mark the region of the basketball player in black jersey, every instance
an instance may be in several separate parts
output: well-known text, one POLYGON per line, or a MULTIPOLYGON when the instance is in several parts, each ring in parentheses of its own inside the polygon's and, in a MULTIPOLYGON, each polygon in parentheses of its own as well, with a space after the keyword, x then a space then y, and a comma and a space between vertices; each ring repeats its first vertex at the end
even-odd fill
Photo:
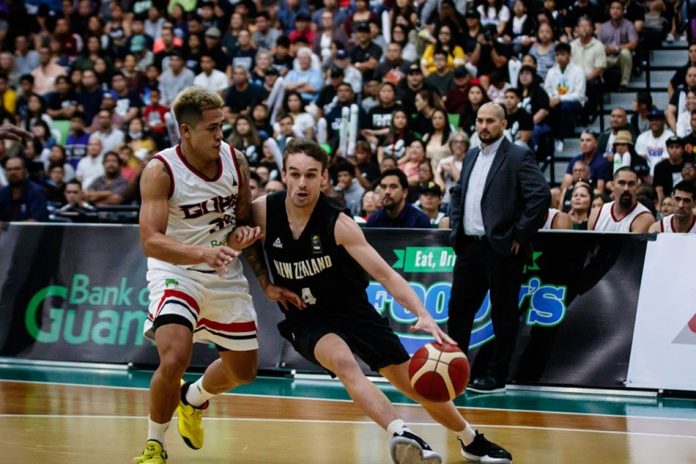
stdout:
MULTIPOLYGON (((279 324, 279 330, 302 356, 328 370, 341 380, 351 397, 370 417, 391 435, 390 452, 395 463, 441 463, 442 459, 428 444, 409 429, 386 397, 363 373, 354 357, 354 353, 406 395, 419 402, 435 420, 454 432, 461 443, 463 456, 473 462, 512 463, 510 454, 471 428, 451 402, 437 403, 429 401, 417 394, 410 385, 408 370, 409 356, 385 319, 381 318, 368 301, 365 290, 368 284, 367 273, 384 285, 399 303, 419 317, 411 330, 429 332, 438 342, 455 343, 437 325, 407 282, 390 267, 367 241, 356 223, 320 191, 323 184, 328 182, 327 169, 328 155, 313 141, 295 139, 286 148, 284 155, 283 178, 289 190, 258 198, 252 205, 253 221, 263 231, 263 246, 274 282, 300 295, 303 301, 302 309, 289 303, 284 307, 286 319, 279 324)), ((261 259, 257 257, 249 260, 260 280, 268 278, 261 259)))

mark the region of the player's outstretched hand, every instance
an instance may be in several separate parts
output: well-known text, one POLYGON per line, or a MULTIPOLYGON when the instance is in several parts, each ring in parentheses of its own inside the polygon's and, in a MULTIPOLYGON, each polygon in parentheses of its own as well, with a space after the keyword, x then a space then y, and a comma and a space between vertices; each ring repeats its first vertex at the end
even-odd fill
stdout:
POLYGON ((33 138, 33 134, 14 125, 10 124, 2 124, 0 127, 0 139, 18 140, 23 142, 33 138))
POLYGON ((262 238, 263 235, 260 227, 237 226, 228 237, 228 245, 235 250, 242 250, 248 247, 258 240, 262 238))
POLYGON ((218 275, 222 276, 227 270, 232 261, 241 253, 227 246, 221 246, 217 247, 206 249, 203 256, 204 262, 214 270, 218 275))
POLYGON ((300 297, 295 293, 283 287, 277 286, 273 284, 268 284, 264 290, 264 292, 269 299, 278 302, 286 311, 288 308, 288 303, 299 309, 304 309, 306 306, 300 297))
POLYGON ((442 344, 443 342, 449 344, 456 345, 458 344, 441 329, 430 315, 429 313, 425 313, 425 315, 419 317, 416 323, 409 328, 410 332, 428 332, 433 336, 438 343, 442 344))

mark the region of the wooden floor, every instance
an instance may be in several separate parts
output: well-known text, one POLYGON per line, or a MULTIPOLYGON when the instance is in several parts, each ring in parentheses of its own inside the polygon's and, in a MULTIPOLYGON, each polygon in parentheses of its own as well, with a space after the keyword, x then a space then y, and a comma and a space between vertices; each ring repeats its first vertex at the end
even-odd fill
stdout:
MULTIPOLYGON (((289 464, 370 463, 389 463, 387 435, 350 402, 343 401, 235 395, 225 395, 214 400, 205 416, 206 444, 202 450, 192 451, 185 447, 177 435, 174 420, 168 436, 169 463, 285 463, 289 464)), ((126 463, 139 452, 146 432, 148 394, 146 390, 23 382, 0 381, 0 463, 126 463)), ((685 419, 659 419, 583 414, 568 414, 476 409, 461 409, 468 420, 493 440, 503 445, 513 453, 515 463, 553 464, 618 463, 696 463, 696 421, 685 419)), ((400 414, 442 454, 448 463, 463 462, 455 436, 430 420, 423 410, 415 406, 397 406, 400 414)))

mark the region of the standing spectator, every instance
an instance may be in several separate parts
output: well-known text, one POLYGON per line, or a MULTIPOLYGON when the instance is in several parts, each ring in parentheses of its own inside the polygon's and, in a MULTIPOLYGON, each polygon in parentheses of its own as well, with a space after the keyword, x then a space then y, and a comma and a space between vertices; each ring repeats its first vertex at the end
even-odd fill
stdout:
POLYGON ((50 49, 46 46, 39 47, 39 65, 31 73, 34 78, 34 88, 35 92, 43 97, 47 96, 51 92, 55 91, 55 81, 58 76, 67 75, 65 68, 57 64, 51 54, 50 49))
POLYGON ((398 228, 431 228, 430 221, 427 215, 406 201, 408 189, 408 180, 405 173, 398 168, 386 169, 381 173, 379 182, 382 194, 381 204, 382 208, 369 216, 366 226, 371 227, 398 228))
POLYGON ((46 221, 48 218, 46 198, 43 188, 28 179, 25 161, 19 157, 12 157, 5 162, 5 174, 9 185, 0 189, 0 222, 17 221, 46 221))
POLYGON ((663 200, 671 195, 673 190, 673 186, 683 180, 682 173, 686 161, 693 163, 694 159, 693 154, 684 155, 684 143, 678 136, 672 136, 667 139, 666 143, 668 155, 668 158, 657 163, 654 170, 653 183, 655 189, 658 197, 658 201, 661 205, 663 200))
POLYGON ((355 175, 355 167, 347 161, 341 161, 333 169, 336 176, 336 189, 342 192, 346 207, 350 210, 353 216, 359 216, 360 213, 362 197, 365 191, 355 175))
POLYGON ((86 156, 79 160, 76 170, 76 178, 84 185, 91 185, 92 182, 104 174, 102 162, 102 143, 96 136, 92 135, 89 139, 86 156))
POLYGON ((490 289, 495 340, 495 354, 485 370, 484 377, 474 379, 469 388, 477 392, 486 393, 504 390, 510 362, 516 339, 519 313, 519 295, 524 265, 531 251, 529 240, 543 224, 550 204, 550 197, 547 184, 530 150, 510 143, 503 135, 506 125, 504 109, 499 104, 487 103, 479 110, 476 122, 477 134, 481 141, 481 149, 472 149, 465 158, 459 182, 452 192, 451 217, 451 239, 456 255, 449 311, 448 331, 464 352, 468 351, 475 313, 479 310, 486 293, 490 289), (502 196, 509 200, 500 203, 502 196))
POLYGON ((588 16, 582 16, 578 22, 578 38, 571 42, 571 61, 581 67, 584 71, 586 82, 586 94, 587 100, 584 107, 587 121, 594 120, 598 115, 598 105, 603 85, 602 76, 607 65, 605 47, 600 41, 593 37, 593 22, 588 16))
POLYGON ((361 23, 356 26, 355 40, 355 44, 350 51, 350 56, 351 62, 357 70, 361 72, 364 80, 376 70, 382 55, 382 49, 372 41, 370 34, 370 26, 366 23, 361 23))
POLYGON ((206 52, 201 55, 200 61, 201 73, 194 78, 193 84, 211 91, 216 92, 222 96, 224 92, 229 86, 227 74, 215 68, 215 62, 212 56, 206 52))
POLYGON ((668 89, 668 93, 671 97, 680 85, 683 89, 683 87, 687 86, 686 77, 687 72, 689 67, 696 66, 696 42, 694 42, 689 45, 688 50, 688 56, 687 63, 676 70, 669 83, 668 89))
POLYGON ((545 89, 549 96, 549 104, 553 113, 552 124, 557 141, 556 152, 563 152, 563 139, 573 136, 577 119, 582 109, 585 98, 585 76, 582 68, 570 61, 571 47, 566 43, 559 42, 555 47, 556 59, 556 64, 550 69, 545 81, 545 89))
POLYGON ((290 71, 284 79, 284 84, 286 91, 297 90, 301 95, 303 100, 307 103, 313 102, 316 98, 323 85, 323 80, 320 71, 312 68, 312 53, 309 48, 303 47, 297 53, 299 67, 290 71))
POLYGON ((609 12, 610 19, 600 26, 599 31, 598 38, 604 45, 607 58, 607 67, 612 68, 618 66, 621 74, 620 86, 619 90, 626 90, 629 82, 633 65, 633 52, 638 45, 639 36, 633 23, 624 17, 624 4, 619 0, 613 0, 610 5, 609 12))
MULTIPOLYGON (((101 141, 102 149, 101 154, 110 151, 117 151, 119 146, 124 143, 125 135, 123 131, 114 127, 112 121, 112 111, 105 109, 101 109, 97 115, 98 130, 94 132, 90 138, 96 138, 101 141)), ((90 186, 89 182, 84 185, 90 186)))
POLYGON ((251 115, 251 109, 261 100, 262 96, 262 89, 249 81, 249 71, 242 66, 234 68, 234 84, 229 87, 225 96, 225 106, 229 107, 232 115, 251 115))
POLYGON ((163 72, 159 81, 159 88, 163 105, 170 105, 174 100, 177 94, 192 84, 195 77, 194 73, 190 69, 186 68, 184 58, 182 52, 176 51, 169 56, 169 69, 163 72))
POLYGON ((109 151, 102 156, 103 170, 104 174, 93 181, 87 188, 85 192, 85 197, 88 202, 97 206, 110 205, 117 205, 122 203, 125 192, 128 186, 128 182, 121 174, 121 162, 117 152, 109 151))
POLYGON ((650 175, 653 176, 655 165, 664 159, 668 158, 666 143, 667 139, 674 135, 672 131, 665 128, 665 119, 664 112, 658 109, 654 109, 649 114, 650 130, 644 132, 638 136, 635 147, 636 153, 646 159, 650 168, 650 175))
POLYGON ((613 193, 615 200, 605 204, 600 208, 592 210, 588 223, 588 229, 600 232, 646 233, 655 221, 654 217, 647 208, 637 201, 637 193, 640 179, 636 171, 627 166, 621 168, 614 173, 613 181, 614 189, 613 193))

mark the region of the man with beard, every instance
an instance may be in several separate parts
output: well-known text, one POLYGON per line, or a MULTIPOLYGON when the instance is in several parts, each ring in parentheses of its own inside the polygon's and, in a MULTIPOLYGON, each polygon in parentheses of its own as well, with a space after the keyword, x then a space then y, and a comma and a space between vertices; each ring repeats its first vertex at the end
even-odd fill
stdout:
POLYGON ((388 81, 395 85, 398 85, 406 75, 410 62, 406 61, 402 58, 402 53, 403 49, 400 43, 395 42, 391 42, 387 47, 386 55, 377 68, 377 76, 382 80, 388 81))
POLYGON ((504 135, 507 124, 504 107, 495 103, 486 103, 479 109, 476 119, 476 130, 482 146, 470 150, 464 159, 460 179, 451 192, 451 239, 456 255, 449 311, 448 332, 464 352, 468 352, 475 315, 481 306, 486 293, 490 290, 495 341, 495 353, 484 369, 482 377, 473 379, 469 388, 478 393, 504 392, 510 362, 516 342, 519 312, 518 301, 524 265, 531 252, 530 239, 543 224, 550 204, 549 188, 532 152, 526 147, 511 143, 504 135))
POLYGON ((5 175, 9 184, 0 190, 0 222, 17 221, 44 221, 48 220, 47 205, 44 190, 41 186, 28 180, 25 161, 19 157, 8 158, 5 167, 5 175))
POLYGON ((367 221, 366 227, 405 228, 431 228, 430 220, 427 215, 412 205, 406 202, 408 190, 408 180, 404 172, 397 168, 394 168, 385 170, 381 173, 379 183, 382 193, 382 208, 370 216, 367 221))
POLYGON ((696 234, 696 219, 693 212, 696 190, 692 182, 688 182, 682 181, 675 186, 672 196, 674 207, 674 213, 665 217, 659 221, 653 223, 648 232, 667 233, 681 233, 696 234))
POLYGON ((418 63, 412 63, 408 68, 405 81, 403 79, 397 87, 397 100, 401 102, 403 108, 409 115, 417 112, 415 105, 415 96, 418 91, 425 89, 435 91, 433 87, 425 83, 423 73, 418 63))
POLYGON ((659 204, 662 204, 663 199, 672 195, 674 185, 682 181, 682 170, 687 160, 693 162, 694 158, 693 154, 684 154, 684 142, 678 136, 671 136, 666 142, 668 158, 658 163, 655 167, 653 182, 658 198, 659 204))
POLYGON ((617 200, 604 204, 601 208, 592 210, 588 223, 588 230, 593 230, 601 232, 645 233, 656 220, 647 208, 637 201, 637 195, 640 179, 637 173, 633 168, 626 166, 617 170, 614 175, 613 187, 614 196, 617 200))
POLYGON ((104 154, 103 161, 104 175, 97 178, 88 188, 85 192, 87 201, 97 206, 122 204, 123 196, 128 186, 128 182, 121 174, 121 169, 120 158, 116 152, 111 151, 104 154))

